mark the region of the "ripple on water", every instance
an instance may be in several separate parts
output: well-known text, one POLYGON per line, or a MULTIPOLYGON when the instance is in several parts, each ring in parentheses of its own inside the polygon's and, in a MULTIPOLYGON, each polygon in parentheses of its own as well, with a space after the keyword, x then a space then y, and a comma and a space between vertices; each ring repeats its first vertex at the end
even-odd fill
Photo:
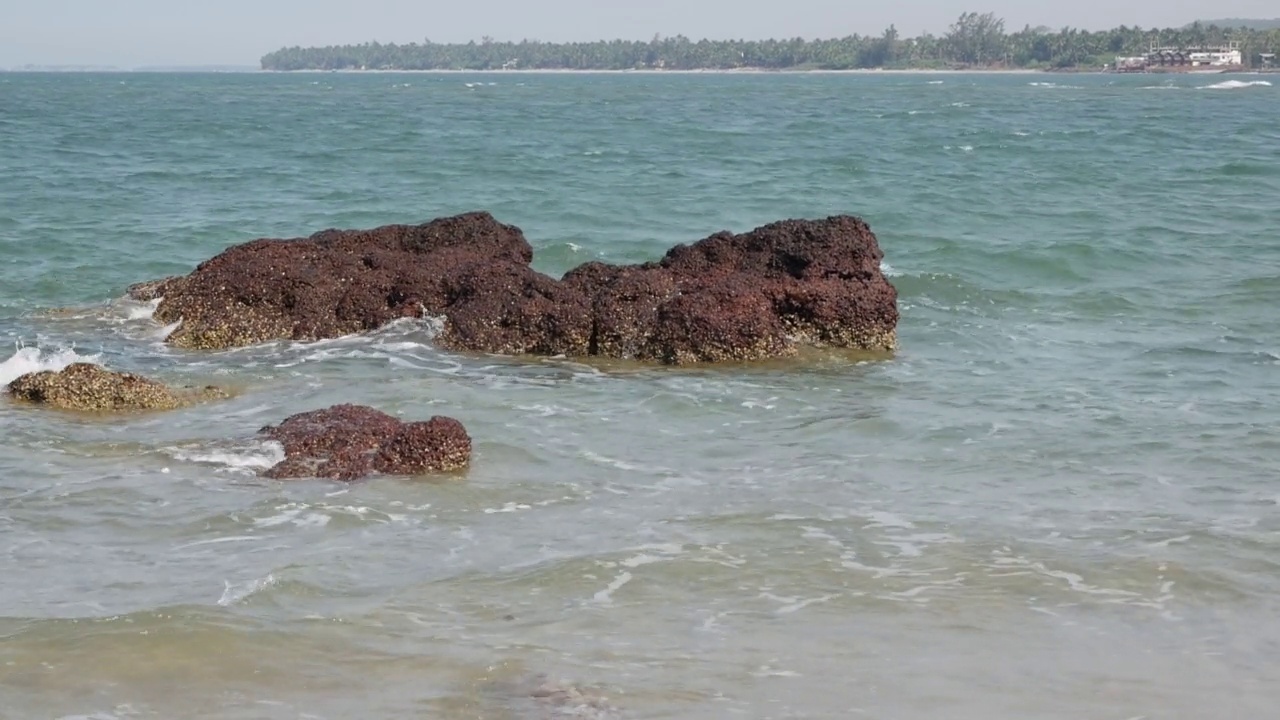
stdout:
MULTIPOLYGON (((1157 717, 1178 706, 1193 716, 1268 716, 1277 679, 1275 427, 1277 347, 1270 317, 1276 299, 1274 129, 1265 122, 1275 92, 1259 84, 1224 92, 1145 92, 1150 79, 1085 76, 1038 86, 1025 76, 527 76, 522 84, 476 77, 266 76, 17 76, 0 80, 6 137, 17 150, 0 182, 0 334, 16 344, 0 361, 0 377, 86 359, 168 380, 235 385, 234 398, 168 414, 89 419, 0 402, 0 629, 5 709, 21 717, 527 717, 574 711, 596 692, 627 717, 719 718, 728 715, 930 717, 943 705, 965 717, 1157 717), (816 350, 798 362, 693 369, 450 353, 434 346, 435 324, 406 321, 364 336, 196 354, 165 346, 151 306, 118 299, 129 283, 185 272, 235 241, 430 218, 481 207, 526 230, 542 269, 555 275, 587 260, 642 262, 721 229, 740 231, 783 217, 861 212, 877 231, 900 301, 902 350, 891 360, 816 350), (257 476, 279 450, 253 441, 259 427, 338 401, 370 404, 405 418, 457 416, 477 441, 466 477, 282 483, 257 476), (546 679, 580 691, 533 693, 546 679)), ((1178 77, 1168 87, 1189 91, 1211 81, 1178 77)))

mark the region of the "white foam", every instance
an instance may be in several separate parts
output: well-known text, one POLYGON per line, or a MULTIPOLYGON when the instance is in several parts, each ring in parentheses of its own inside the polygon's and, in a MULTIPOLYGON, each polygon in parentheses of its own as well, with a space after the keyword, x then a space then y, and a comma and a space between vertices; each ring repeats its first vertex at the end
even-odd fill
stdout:
POLYGON ((927 84, 930 85, 940 85, 944 84, 944 81, 940 80, 936 80, 932 81, 928 81, 927 84))
POLYGON ((838 594, 830 594, 814 598, 802 599, 794 598, 786 605, 777 609, 775 613, 779 615, 791 614, 799 611, 811 605, 825 603, 838 597, 838 594))
POLYGON ((140 320, 148 320, 152 319, 162 299, 156 298, 150 301, 141 303, 132 301, 125 304, 126 314, 127 319, 131 321, 140 320))
POLYGON ((881 261, 880 267, 881 273, 887 277, 893 277, 900 276, 902 273, 885 261, 881 261))
POLYGON ((280 443, 273 441, 265 441, 251 447, 231 450, 225 449, 192 449, 172 447, 163 450, 177 461, 219 465, 229 470, 238 471, 265 470, 285 460, 284 448, 280 443))
POLYGON ((269 574, 267 576, 236 585, 224 580, 224 591, 217 604, 224 607, 237 603, 264 589, 271 587, 276 581, 273 575, 269 574))
POLYGON ((1272 83, 1264 80, 1252 81, 1229 80, 1201 87, 1200 89, 1241 89, 1253 87, 1271 87, 1272 83))
POLYGON ((608 465, 624 471, 633 471, 640 470, 640 467, 622 460, 615 459, 600 455, 591 451, 583 451, 582 456, 586 459, 599 464, 608 465))
POLYGON ((909 521, 899 516, 887 511, 872 511, 867 514, 868 523, 864 525, 864 529, 879 528, 914 529, 915 525, 909 521))
POLYGON ((275 527, 286 524, 292 524, 298 527, 324 527, 330 520, 330 515, 319 512, 312 512, 313 508, 306 504, 290 503, 282 506, 277 506, 278 514, 265 518, 258 518, 254 520, 255 527, 264 528, 275 527))
POLYGON ((632 572, 623 571, 612 580, 605 589, 598 592, 594 595, 594 600, 599 603, 608 604, 612 603, 612 594, 633 579, 632 572))
POLYGON ((5 386, 25 374, 44 371, 60 371, 71 364, 79 362, 99 363, 101 355, 80 355, 72 348, 62 348, 50 351, 46 351, 36 347, 18 347, 15 354, 0 364, 0 386, 5 386))
POLYGON ((162 341, 179 328, 183 322, 180 319, 170 324, 165 325, 157 329, 151 336, 154 339, 162 341))
POLYGON ((487 508, 482 511, 486 514, 507 513, 512 513, 531 509, 532 506, 523 503, 507 502, 500 508, 487 508))

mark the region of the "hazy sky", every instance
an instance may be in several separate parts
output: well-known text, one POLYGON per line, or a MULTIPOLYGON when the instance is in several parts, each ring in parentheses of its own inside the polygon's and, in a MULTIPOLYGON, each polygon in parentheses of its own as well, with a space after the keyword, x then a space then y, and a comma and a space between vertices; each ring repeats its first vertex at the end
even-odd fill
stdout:
POLYGON ((555 41, 609 38, 648 39, 656 33, 710 38, 823 37, 877 33, 893 22, 904 35, 943 31, 964 10, 997 12, 1012 29, 1027 24, 1097 29, 1119 25, 1176 26, 1204 17, 1272 17, 1280 15, 1279 0, 1070 0, 1054 3, 1019 0, 725 0, 270 0, 0 0, 0 67, 27 64, 102 64, 126 67, 154 64, 256 64, 261 55, 283 46, 343 44, 374 40, 382 42, 464 41, 488 35, 501 40, 526 38, 555 41))

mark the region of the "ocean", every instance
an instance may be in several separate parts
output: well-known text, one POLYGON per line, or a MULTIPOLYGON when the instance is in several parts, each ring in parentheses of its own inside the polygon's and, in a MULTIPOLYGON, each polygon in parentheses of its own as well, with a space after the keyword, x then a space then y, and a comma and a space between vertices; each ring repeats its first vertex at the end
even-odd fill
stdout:
POLYGON ((0 74, 0 381, 84 359, 178 384, 223 384, 235 397, 164 414, 86 416, 0 403, 0 718, 123 718, 887 718, 1266 718, 1280 696, 1280 90, 1261 76, 866 74, 306 74, 0 74), (230 244, 427 219, 484 209, 528 235, 538 269, 557 275, 584 261, 641 262, 720 230, 744 231, 782 218, 860 214, 877 233, 901 309, 897 355, 875 361, 819 350, 795 361, 695 368, 459 354, 434 347, 430 322, 402 322, 364 336, 205 353, 168 348, 150 306, 124 299, 127 284, 188 271, 230 244), (275 482, 256 474, 280 458, 253 434, 291 414, 345 401, 415 419, 444 414, 463 421, 476 443, 472 468, 461 477, 275 482))

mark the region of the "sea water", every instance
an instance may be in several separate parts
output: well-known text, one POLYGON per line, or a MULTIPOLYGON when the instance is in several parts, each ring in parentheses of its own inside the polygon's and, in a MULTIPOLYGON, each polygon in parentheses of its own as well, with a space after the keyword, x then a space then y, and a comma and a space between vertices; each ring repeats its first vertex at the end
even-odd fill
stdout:
POLYGON ((0 716, 16 718, 525 718, 570 713, 639 718, 1266 718, 1280 699, 1280 263, 1280 89, 1253 78, 992 75, 312 74, 286 75, 0 74, 0 382, 83 359, 177 383, 229 386, 235 397, 170 413, 91 417, 0 403, 0 716), (900 297, 900 353, 873 363, 821 351, 798 361, 690 369, 467 355, 437 349, 429 323, 402 322, 365 336, 203 353, 168 348, 150 306, 122 299, 127 284, 183 272, 235 242, 434 218, 479 208, 525 230, 539 269, 557 275, 584 261, 641 262, 722 229, 744 231, 776 219, 858 213, 873 226, 900 297), (281 457, 253 433, 287 415, 339 402, 365 403, 413 420, 444 413, 462 420, 475 440, 474 466, 463 477, 274 482, 256 475, 281 457), (546 680, 606 703, 530 701, 528 688, 546 680))

